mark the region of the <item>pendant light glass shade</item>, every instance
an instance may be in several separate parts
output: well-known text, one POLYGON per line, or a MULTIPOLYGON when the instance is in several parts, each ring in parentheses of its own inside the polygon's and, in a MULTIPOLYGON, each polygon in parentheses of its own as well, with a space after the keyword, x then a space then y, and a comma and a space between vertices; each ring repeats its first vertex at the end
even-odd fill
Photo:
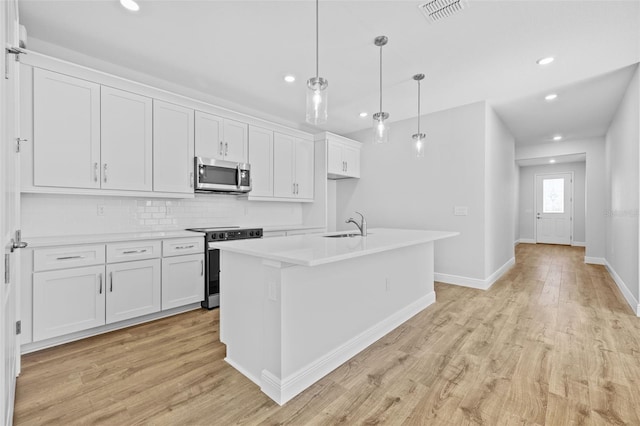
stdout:
POLYGON ((307 84, 306 111, 306 121, 311 124, 316 125, 326 123, 328 116, 328 81, 319 76, 319 20, 318 16, 319 8, 319 0, 316 0, 316 76, 308 79, 307 84))
POLYGON ((326 123, 328 116, 328 110, 327 106, 328 102, 328 82, 324 79, 320 77, 312 77, 307 82, 306 111, 306 120, 308 123, 316 125, 326 123))
POLYGON ((379 36, 374 39, 374 44, 380 48, 380 110, 373 115, 373 139, 374 143, 387 143, 389 140, 389 126, 388 121, 389 117, 389 113, 383 111, 382 108, 382 47, 387 44, 388 40, 387 36, 379 36))
POLYGON ((420 122, 421 118, 420 105, 421 98, 420 97, 420 84, 421 80, 425 78, 424 74, 417 74, 413 76, 413 79, 417 81, 418 85, 418 106, 417 111, 418 129, 417 133, 412 135, 413 142, 415 155, 419 158, 424 157, 425 153, 425 149, 426 135, 420 132, 420 122))

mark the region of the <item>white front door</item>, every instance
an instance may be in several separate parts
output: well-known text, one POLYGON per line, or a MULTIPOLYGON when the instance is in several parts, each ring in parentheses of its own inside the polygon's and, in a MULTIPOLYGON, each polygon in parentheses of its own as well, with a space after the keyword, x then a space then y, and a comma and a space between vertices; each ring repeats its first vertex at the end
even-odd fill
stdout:
POLYGON ((550 244, 561 244, 570 245, 572 240, 572 197, 573 187, 572 183, 573 177, 573 173, 560 173, 554 174, 536 175, 536 242, 550 244))
POLYGON ((19 155, 16 151, 19 125, 18 76, 18 65, 15 54, 7 53, 6 49, 18 45, 18 29, 17 0, 0 2, 0 44, 4 47, 0 67, 4 74, 0 80, 0 216, 0 236, 3 249, 3 262, 0 262, 0 275, 2 279, 0 294, 0 346, 2 350, 2 362, 0 366, 0 378, 2 385, 0 392, 0 408, 2 425, 12 425, 16 378, 19 367, 18 349, 19 345, 16 335, 16 326, 18 299, 19 250, 14 250, 13 246, 16 238, 16 231, 19 227, 19 204, 18 173, 19 155))

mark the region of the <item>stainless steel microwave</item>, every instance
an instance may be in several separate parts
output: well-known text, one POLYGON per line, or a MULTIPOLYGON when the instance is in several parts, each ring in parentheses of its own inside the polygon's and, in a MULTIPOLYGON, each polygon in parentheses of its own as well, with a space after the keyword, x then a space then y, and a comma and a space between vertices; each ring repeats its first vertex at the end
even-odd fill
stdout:
POLYGON ((251 180, 250 165, 246 163, 239 163, 221 160, 199 157, 195 157, 195 170, 194 174, 195 178, 195 188, 196 192, 219 192, 236 194, 247 193, 251 191, 251 180))

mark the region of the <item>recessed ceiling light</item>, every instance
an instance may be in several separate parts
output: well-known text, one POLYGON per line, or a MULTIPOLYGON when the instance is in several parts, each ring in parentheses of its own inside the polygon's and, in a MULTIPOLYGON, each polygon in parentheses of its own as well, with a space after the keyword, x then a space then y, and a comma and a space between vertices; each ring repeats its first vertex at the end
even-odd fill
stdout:
POLYGON ((368 113, 366 112, 362 112, 358 115, 362 118, 364 118, 368 116, 368 113))
POLYGON ((547 65, 553 62, 554 61, 554 57, 544 57, 546 58, 542 58, 536 61, 537 64, 542 65, 547 65))
POLYGON ((556 99, 557 99, 558 95, 556 93, 552 93, 545 96, 545 98, 546 101, 552 101, 556 99))
POLYGON ((291 83, 295 81, 296 79, 294 75, 285 75, 284 78, 285 82, 291 83))
POLYGON ((557 161, 555 159, 551 159, 550 158, 549 163, 554 163, 557 161))
POLYGON ((120 4, 125 8, 128 10, 133 11, 138 11, 140 8, 138 4, 135 0, 120 0, 120 4))
POLYGON ((555 141, 559 141, 562 140, 563 137, 561 135, 557 135, 553 137, 554 142, 555 141))

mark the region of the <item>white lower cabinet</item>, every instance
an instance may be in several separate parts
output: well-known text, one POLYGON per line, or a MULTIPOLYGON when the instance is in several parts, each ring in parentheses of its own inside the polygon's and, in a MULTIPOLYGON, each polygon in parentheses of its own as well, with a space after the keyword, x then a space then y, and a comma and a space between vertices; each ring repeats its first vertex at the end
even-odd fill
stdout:
POLYGON ((106 323, 112 323, 160 311, 161 305, 161 259, 146 260, 111 264, 106 265, 107 276, 106 307, 106 323))
POLYGON ((175 256, 162 259, 162 309, 168 309, 192 303, 201 302, 204 298, 204 254, 193 254, 191 255, 175 256))
POLYGON ((33 274, 33 340, 37 341, 83 330, 105 324, 105 269, 103 265, 70 269, 66 269, 43 272, 37 272, 33 274))
MULTIPOLYGON (((180 238, 38 248, 33 249, 32 268, 21 283, 31 290, 24 293, 32 302, 32 310, 25 311, 30 318, 23 318, 23 326, 31 328, 33 338, 26 343, 34 343, 66 335, 77 340, 73 334, 94 328, 200 302, 204 296, 204 242, 202 237, 180 238)), ((95 332, 108 331, 107 326, 95 332)))

